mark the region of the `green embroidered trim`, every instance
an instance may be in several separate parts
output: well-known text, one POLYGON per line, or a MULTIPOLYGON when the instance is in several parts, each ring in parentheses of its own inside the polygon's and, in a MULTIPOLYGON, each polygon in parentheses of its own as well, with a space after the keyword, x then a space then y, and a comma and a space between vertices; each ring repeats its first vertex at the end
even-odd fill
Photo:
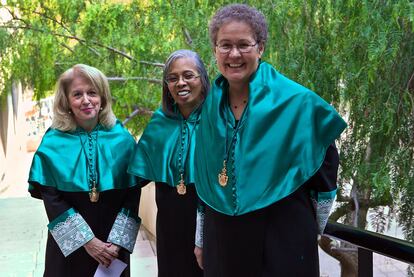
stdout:
POLYGON ((66 257, 92 239, 94 235, 92 231, 86 222, 81 215, 72 208, 63 213, 50 223, 48 227, 52 235, 62 252, 65 257, 66 257))
POLYGON ((320 201, 323 200, 334 199, 336 195, 337 189, 334 189, 334 190, 327 192, 318 192, 317 198, 319 202, 320 201))
POLYGON ((123 208, 118 214, 116 219, 113 225, 110 233, 108 239, 108 241, 118 245, 126 249, 132 254, 134 247, 140 224, 141 219, 133 214, 130 210, 123 208))
POLYGON ((197 209, 196 224, 196 228, 195 245, 198 247, 203 248, 203 243, 204 233, 203 231, 204 227, 204 223, 205 213, 204 209, 197 209))
POLYGON ((70 216, 77 213, 75 209, 73 208, 71 208, 61 214, 47 225, 48 229, 51 230, 55 228, 56 224, 63 222, 70 216))
POLYGON ((319 232, 321 234, 323 234, 325 228, 329 218, 330 212, 334 202, 334 199, 336 195, 336 189, 333 190, 328 192, 319 192, 311 191, 311 197, 316 213, 316 220, 318 224, 319 232))

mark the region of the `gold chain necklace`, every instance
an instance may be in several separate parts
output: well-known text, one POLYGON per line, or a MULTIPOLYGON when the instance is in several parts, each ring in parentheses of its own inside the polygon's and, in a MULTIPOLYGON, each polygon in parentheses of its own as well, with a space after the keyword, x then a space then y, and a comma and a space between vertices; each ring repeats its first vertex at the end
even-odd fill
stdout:
POLYGON ((226 128, 225 133, 225 144, 224 153, 223 166, 220 173, 218 175, 218 180, 219 184, 223 187, 227 186, 228 180, 229 178, 227 174, 227 163, 229 156, 230 150, 233 146, 233 144, 235 141, 235 137, 236 137, 241 125, 242 121, 243 118, 248 106, 246 106, 239 120, 234 129, 231 141, 229 146, 227 149, 228 141, 228 114, 230 106, 229 105, 229 100, 227 96, 226 110, 225 115, 225 124, 226 128))
POLYGON ((185 195, 187 190, 186 191, 186 187, 184 179, 185 167, 190 150, 191 146, 191 140, 194 132, 196 128, 197 120, 195 122, 192 130, 189 136, 187 148, 185 154, 183 153, 184 151, 184 144, 185 140, 183 134, 184 123, 188 122, 186 121, 188 120, 182 120, 181 123, 181 145, 179 155, 178 163, 180 178, 179 182, 176 187, 178 195, 185 195), (182 162, 183 157, 184 158, 184 162, 182 162))

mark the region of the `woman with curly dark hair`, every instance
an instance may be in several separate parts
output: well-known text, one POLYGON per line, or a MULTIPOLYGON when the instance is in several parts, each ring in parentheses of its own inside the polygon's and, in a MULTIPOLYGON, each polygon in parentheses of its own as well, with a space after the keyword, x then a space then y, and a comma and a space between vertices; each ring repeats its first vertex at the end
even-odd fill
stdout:
POLYGON ((213 83, 210 93, 206 100, 201 114, 200 127, 197 132, 196 157, 196 187, 198 195, 206 205, 205 214, 199 213, 198 233, 204 231, 203 240, 198 240, 195 252, 207 277, 258 276, 319 276, 317 233, 323 231, 336 191, 336 180, 339 161, 334 142, 347 125, 334 109, 315 93, 282 75, 269 64, 261 60, 267 40, 267 23, 262 13, 248 5, 232 4, 219 9, 210 22, 210 38, 220 74, 213 83))

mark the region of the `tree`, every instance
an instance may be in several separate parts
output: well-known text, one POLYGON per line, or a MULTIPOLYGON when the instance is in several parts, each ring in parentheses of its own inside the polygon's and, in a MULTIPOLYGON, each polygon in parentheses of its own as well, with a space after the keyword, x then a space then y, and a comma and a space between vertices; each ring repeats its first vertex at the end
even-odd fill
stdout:
MULTIPOLYGON (((58 76, 69 67, 77 63, 85 63, 99 68, 113 81, 111 87, 115 102, 114 108, 117 115, 123 119, 133 112, 147 114, 159 106, 161 93, 160 88, 163 62, 172 51, 181 48, 197 49, 205 60, 211 60, 206 25, 214 7, 205 2, 186 3, 161 1, 125 1, 121 4, 116 1, 74 1, 70 0, 56 1, 40 1, 14 0, 1 7, 12 19, 0 25, 0 58, 2 62, 0 69, 0 75, 4 81, 2 91, 7 91, 12 79, 23 81, 28 86, 33 87, 37 99, 51 93, 58 76)), ((129 127, 137 135, 146 124, 148 117, 134 117, 129 127)))
MULTIPOLYGON (((385 231, 391 219, 396 218, 403 228, 405 239, 414 242, 414 2, 407 0, 384 1, 322 0, 305 1, 301 0, 279 1, 266 0, 262 1, 245 1, 264 12, 268 20, 270 36, 263 59, 273 64, 284 74, 315 91, 338 109, 347 120, 349 127, 338 144, 341 160, 337 208, 330 219, 381 232, 385 231)), ((21 80, 35 89, 36 97, 40 98, 52 91, 57 76, 73 64, 86 63, 101 69, 110 77, 116 115, 123 120, 132 113, 146 114, 160 105, 162 63, 171 52, 180 48, 189 48, 198 52, 205 62, 211 77, 217 73, 208 38, 207 24, 214 11, 230 1, 93 1, 57 0, 35 1, 13 0, 2 6, 13 19, 0 24, 0 75, 4 79, 2 91, 6 91, 11 80, 21 80)), ((324 238, 319 242, 322 248, 342 263, 342 276, 352 276, 356 272, 355 253, 330 248, 330 239, 324 238)), ((127 125, 136 134, 141 132, 149 117, 135 115, 127 125)))
MULTIPOLYGON (((403 228, 405 238, 410 241, 414 241, 414 193, 413 185, 414 177, 414 117, 413 78, 414 70, 413 3, 409 1, 294 1, 281 4, 279 16, 272 17, 278 22, 271 24, 273 32, 281 38, 276 46, 276 62, 282 70, 316 91, 341 110, 347 118, 349 127, 340 142, 341 168, 338 197, 339 207, 331 216, 332 220, 345 222, 363 229, 367 228, 367 214, 371 211, 371 228, 382 233, 392 219, 396 217, 403 228), (390 208, 386 215, 386 206, 390 208)), ((343 276, 355 276, 357 271, 356 262, 356 252, 351 253, 331 248, 330 239, 323 238, 320 244, 322 248, 341 262, 343 276)))

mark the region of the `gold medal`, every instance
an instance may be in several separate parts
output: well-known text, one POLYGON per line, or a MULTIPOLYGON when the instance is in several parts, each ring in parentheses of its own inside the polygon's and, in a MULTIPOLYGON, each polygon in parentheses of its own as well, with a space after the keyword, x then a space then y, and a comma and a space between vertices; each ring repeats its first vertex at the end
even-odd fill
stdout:
POLYGON ((181 178, 178 185, 176 186, 177 192, 179 195, 183 195, 186 194, 186 188, 183 177, 183 174, 181 174, 181 178))
POLYGON ((93 186, 90 193, 89 192, 90 201, 94 203, 97 202, 98 202, 99 198, 99 192, 97 191, 95 182, 93 182, 93 186))
POLYGON ((221 186, 224 187, 227 185, 228 179, 226 167, 226 160, 224 160, 223 163, 223 167, 221 171, 222 172, 218 174, 218 181, 221 186))

